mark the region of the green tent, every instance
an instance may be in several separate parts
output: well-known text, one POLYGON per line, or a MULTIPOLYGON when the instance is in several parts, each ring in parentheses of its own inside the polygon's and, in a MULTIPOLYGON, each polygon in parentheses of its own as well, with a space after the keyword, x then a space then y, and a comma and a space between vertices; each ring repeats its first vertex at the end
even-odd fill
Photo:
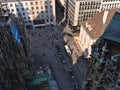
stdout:
POLYGON ((47 77, 37 77, 39 78, 35 78, 31 80, 29 80, 29 82, 27 83, 28 89, 29 90, 50 90, 49 87, 49 85, 47 77))

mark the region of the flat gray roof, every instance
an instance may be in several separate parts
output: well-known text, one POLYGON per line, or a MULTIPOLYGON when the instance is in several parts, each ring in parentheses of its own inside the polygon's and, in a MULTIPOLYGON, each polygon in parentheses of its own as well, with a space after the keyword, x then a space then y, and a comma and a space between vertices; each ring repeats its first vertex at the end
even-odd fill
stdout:
POLYGON ((116 12, 110 22, 102 36, 102 37, 111 41, 113 41, 119 43, 120 43, 120 13, 116 12))

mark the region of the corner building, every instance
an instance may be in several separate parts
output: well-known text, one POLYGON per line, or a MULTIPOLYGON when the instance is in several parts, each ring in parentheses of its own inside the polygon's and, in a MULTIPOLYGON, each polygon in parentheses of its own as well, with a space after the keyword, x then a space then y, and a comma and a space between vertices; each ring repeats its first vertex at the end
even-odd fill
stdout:
MULTIPOLYGON (((56 25, 56 19, 55 4, 55 0, 9 0, 7 3, 7 7, 8 7, 11 13, 15 14, 16 17, 19 17, 19 14, 21 14, 27 27, 32 28, 37 28, 46 26, 51 25, 56 25)), ((3 4, 6 4, 6 2, 3 2, 3 4)))
POLYGON ((84 21, 89 19, 94 16, 99 12, 103 10, 112 9, 120 8, 120 1, 118 0, 65 0, 65 10, 64 14, 67 21, 71 26, 75 26, 79 25, 84 21))

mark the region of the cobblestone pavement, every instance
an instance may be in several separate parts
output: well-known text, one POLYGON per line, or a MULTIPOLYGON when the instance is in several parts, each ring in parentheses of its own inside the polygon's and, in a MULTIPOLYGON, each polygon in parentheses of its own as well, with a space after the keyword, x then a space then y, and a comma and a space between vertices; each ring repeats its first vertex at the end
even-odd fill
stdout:
POLYGON ((33 30, 30 35, 31 39, 31 44, 32 52, 34 60, 34 65, 37 66, 41 65, 42 64, 50 64, 50 65, 52 69, 53 75, 54 73, 55 78, 57 81, 60 88, 60 90, 74 90, 74 87, 72 85, 73 81, 70 75, 68 70, 71 68, 71 59, 67 54, 64 48, 64 45, 63 38, 62 38, 64 34, 60 31, 62 30, 60 30, 55 27, 53 27, 49 29, 44 30, 46 29, 41 29, 33 30), (55 47, 56 45, 60 45, 59 46, 61 49, 63 54, 64 60, 66 60, 67 63, 65 64, 63 64, 59 57, 57 50, 55 47))

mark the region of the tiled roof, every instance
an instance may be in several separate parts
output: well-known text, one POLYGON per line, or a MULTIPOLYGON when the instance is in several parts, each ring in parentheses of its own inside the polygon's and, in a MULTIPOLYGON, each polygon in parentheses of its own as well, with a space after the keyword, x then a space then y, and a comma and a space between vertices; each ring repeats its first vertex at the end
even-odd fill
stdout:
POLYGON ((112 10, 109 10, 103 11, 99 13, 90 19, 82 23, 82 25, 83 25, 85 29, 91 37, 92 38, 99 38, 101 36, 108 25, 113 16, 115 12, 120 12, 120 9, 116 9, 112 10), (103 15, 105 19, 104 18, 105 23, 103 23, 103 15), (109 11, 108 12, 108 13, 105 12, 109 11))

